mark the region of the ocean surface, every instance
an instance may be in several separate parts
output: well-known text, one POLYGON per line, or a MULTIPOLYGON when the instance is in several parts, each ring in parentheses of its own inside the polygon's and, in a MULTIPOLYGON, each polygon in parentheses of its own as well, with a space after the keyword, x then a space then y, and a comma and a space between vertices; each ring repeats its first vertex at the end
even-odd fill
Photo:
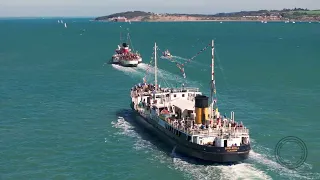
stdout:
MULTIPOLYGON (((320 23, 271 23, 263 24, 259 22, 220 22, 128 23, 94 22, 89 19, 64 19, 68 27, 58 23, 56 19, 0 19, 0 180, 33 179, 37 180, 52 179, 131 179, 141 180, 158 179, 227 179, 320 179, 320 158, 318 153, 320 146, 320 120, 318 114, 320 106, 320 23), (253 149, 248 160, 240 164, 226 166, 220 165, 204 165, 182 156, 165 147, 164 143, 135 124, 135 117, 129 107, 130 99, 129 91, 132 86, 142 81, 145 74, 149 74, 148 79, 152 83, 153 70, 147 72, 155 40, 160 48, 159 53, 168 48, 178 62, 185 62, 210 43, 211 39, 215 39, 215 69, 219 110, 228 114, 233 110, 237 121, 242 121, 250 130, 253 149), (290 169, 278 163, 275 157, 275 147, 278 141, 287 136, 297 136, 307 144, 308 155, 304 164, 296 169, 290 169), (144 63, 135 68, 127 68, 106 64, 119 43, 119 32, 130 32, 133 48, 142 54, 144 63)), ((167 60, 158 59, 160 86, 179 86, 184 83, 188 86, 196 86, 209 95, 211 53, 209 48, 185 65, 186 79, 184 79, 175 64, 167 60)), ((293 144, 280 152, 293 160, 301 154, 293 144)))

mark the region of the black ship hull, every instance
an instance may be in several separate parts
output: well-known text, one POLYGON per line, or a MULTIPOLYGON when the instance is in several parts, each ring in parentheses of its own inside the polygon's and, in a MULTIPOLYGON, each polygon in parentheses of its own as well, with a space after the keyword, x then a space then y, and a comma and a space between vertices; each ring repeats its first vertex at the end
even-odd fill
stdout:
POLYGON ((119 65, 123 66, 124 67, 137 67, 138 64, 129 64, 127 65, 119 63, 119 65))
POLYGON ((156 121, 144 116, 135 110, 133 108, 131 104, 133 111, 141 118, 137 118, 138 123, 142 125, 150 131, 154 133, 168 145, 175 149, 175 152, 177 152, 188 157, 189 157, 212 163, 236 163, 241 162, 247 159, 249 155, 251 149, 250 144, 234 147, 219 147, 199 145, 191 142, 187 141, 187 136, 183 136, 186 134, 180 134, 180 136, 163 127, 159 125, 156 121))
POLYGON ((137 67, 138 65, 138 64, 142 63, 140 62, 137 64, 130 64, 126 65, 119 62, 115 62, 111 59, 108 63, 109 64, 115 64, 125 67, 137 67))

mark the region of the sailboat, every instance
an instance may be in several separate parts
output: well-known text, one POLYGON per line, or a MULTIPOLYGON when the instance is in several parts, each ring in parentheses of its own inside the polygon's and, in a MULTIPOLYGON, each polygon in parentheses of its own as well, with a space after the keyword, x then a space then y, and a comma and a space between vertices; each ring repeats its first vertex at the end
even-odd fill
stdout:
POLYGON ((64 27, 67 28, 67 24, 65 23, 64 22, 64 27))
POLYGON ((217 102, 214 98, 216 92, 214 68, 214 43, 212 39, 211 49, 212 47, 212 60, 211 65, 212 69, 210 74, 211 78, 211 84, 210 88, 211 92, 210 103, 209 105, 209 97, 205 96, 197 87, 188 87, 174 88, 164 87, 160 88, 157 77, 157 44, 154 45, 154 84, 146 83, 145 78, 143 83, 138 84, 131 88, 131 101, 130 105, 134 112, 138 114, 141 118, 135 119, 139 123, 146 129, 154 133, 166 143, 173 148, 174 147, 176 152, 191 157, 206 161, 218 163, 229 163, 240 162, 248 158, 251 147, 249 137, 249 130, 241 124, 236 122, 234 116, 234 112, 232 111, 229 119, 225 116, 221 116, 218 110, 217 102))

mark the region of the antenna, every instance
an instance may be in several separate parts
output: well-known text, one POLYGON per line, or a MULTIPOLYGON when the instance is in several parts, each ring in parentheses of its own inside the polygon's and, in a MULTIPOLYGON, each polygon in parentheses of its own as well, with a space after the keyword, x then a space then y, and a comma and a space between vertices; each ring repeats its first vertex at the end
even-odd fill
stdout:
POLYGON ((156 92, 158 88, 157 79, 157 46, 155 41, 154 52, 154 57, 155 65, 154 69, 155 75, 155 86, 156 92))
POLYGON ((215 87, 214 72, 214 40, 212 40, 212 53, 211 51, 212 56, 212 60, 211 67, 212 67, 211 72, 211 111, 210 115, 211 113, 211 118, 213 118, 213 107, 214 103, 213 99, 213 95, 215 87))
POLYGON ((120 26, 121 30, 120 28, 120 45, 122 42, 122 34, 121 29, 122 31, 122 26, 120 26))
POLYGON ((127 36, 127 40, 128 44, 131 46, 133 53, 135 51, 131 40, 130 34, 128 31, 127 36))

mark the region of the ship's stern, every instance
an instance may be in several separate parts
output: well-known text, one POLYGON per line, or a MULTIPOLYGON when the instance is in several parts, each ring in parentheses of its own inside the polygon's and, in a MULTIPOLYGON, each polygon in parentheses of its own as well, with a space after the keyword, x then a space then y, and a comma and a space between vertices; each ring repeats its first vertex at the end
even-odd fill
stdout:
POLYGON ((178 152, 186 155, 192 157, 197 158, 204 161, 214 163, 222 163, 220 164, 229 163, 235 163, 242 162, 247 159, 248 159, 250 150, 251 150, 250 144, 246 145, 244 145, 236 147, 210 147, 200 146, 192 148, 184 146, 178 146, 176 150, 178 152))
POLYGON ((230 147, 218 148, 216 149, 214 148, 208 151, 204 151, 202 155, 203 159, 209 161, 221 163, 233 163, 242 162, 247 159, 248 159, 251 149, 250 144, 246 144, 248 145, 244 145, 236 147, 230 147))

